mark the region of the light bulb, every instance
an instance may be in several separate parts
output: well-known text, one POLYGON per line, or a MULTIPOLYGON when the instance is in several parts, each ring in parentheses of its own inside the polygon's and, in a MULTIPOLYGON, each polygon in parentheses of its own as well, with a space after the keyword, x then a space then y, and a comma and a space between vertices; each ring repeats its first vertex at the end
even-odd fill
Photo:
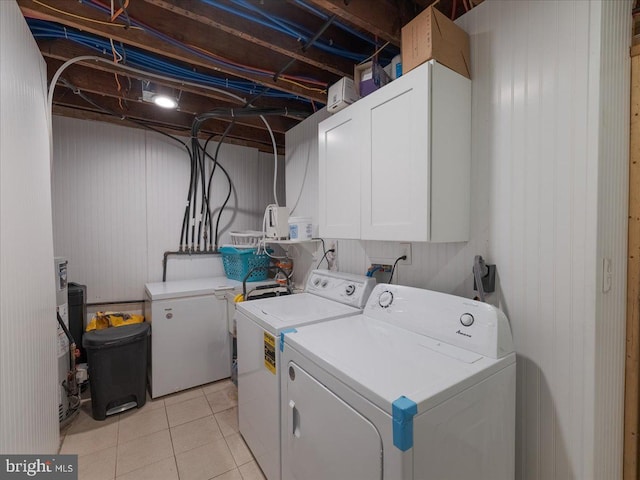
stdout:
POLYGON ((153 102, 157 105, 164 108, 170 109, 174 109, 179 105, 175 99, 165 95, 155 95, 153 98, 153 102))

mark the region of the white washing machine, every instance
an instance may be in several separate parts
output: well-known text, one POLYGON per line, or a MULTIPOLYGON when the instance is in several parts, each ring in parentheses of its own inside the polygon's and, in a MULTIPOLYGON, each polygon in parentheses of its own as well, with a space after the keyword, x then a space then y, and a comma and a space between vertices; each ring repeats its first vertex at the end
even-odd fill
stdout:
POLYGON ((367 277, 316 269, 309 276, 304 293, 244 302, 236 304, 236 314, 238 370, 238 410, 240 431, 268 480, 277 480, 281 478, 280 463, 280 403, 279 378, 281 369, 280 356, 280 336, 282 332, 293 331, 299 326, 359 314, 375 284, 375 280, 367 277))
POLYGON ((228 377, 231 373, 231 342, 228 323, 228 304, 224 293, 242 291, 242 283, 222 276, 209 278, 150 283, 145 285, 145 320, 151 323, 151 346, 149 383, 152 397, 155 398, 228 377))
POLYGON ((284 349, 281 356, 282 479, 287 480, 365 479, 512 480, 515 474, 515 408, 516 362, 508 320, 501 311, 487 304, 436 292, 381 283, 373 291, 362 314, 344 321, 338 320, 302 327, 284 335, 284 349))

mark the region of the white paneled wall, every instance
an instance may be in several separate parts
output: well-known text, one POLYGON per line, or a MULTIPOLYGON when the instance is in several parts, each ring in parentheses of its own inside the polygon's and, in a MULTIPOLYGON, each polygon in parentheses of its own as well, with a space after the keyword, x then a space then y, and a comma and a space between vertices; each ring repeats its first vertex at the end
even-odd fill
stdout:
POLYGON ((88 285, 88 302, 142 299, 142 287, 147 277, 147 258, 146 152, 145 132, 113 125, 56 117, 53 122, 53 172, 54 244, 56 255, 68 258, 70 280, 88 285))
MULTIPOLYGON (((470 33, 472 50, 472 200, 471 241, 464 243, 442 244, 412 243, 412 265, 397 268, 398 283, 464 295, 472 295, 471 266, 476 253, 498 268, 497 292, 489 298, 510 317, 518 358, 517 406, 517 478, 525 480, 610 479, 621 477, 624 370, 624 332, 629 86, 629 52, 631 1, 563 1, 487 0, 463 17, 459 23, 470 33), (610 292, 602 292, 602 258, 611 259, 614 270, 610 292)), ((338 241, 339 270, 363 274, 373 258, 397 256, 398 244, 391 242, 338 241)), ((306 146, 317 140, 311 118, 308 137, 287 136, 287 193, 298 191, 306 146)), ((318 178, 306 178, 307 187, 318 178)))
MULTIPOLYGON (((189 181, 189 159, 185 149, 180 144, 153 132, 101 123, 54 117, 53 201, 54 205, 54 242, 56 255, 68 257, 70 279, 87 285, 89 303, 137 300, 144 298, 144 283, 162 280, 162 261, 164 252, 178 250, 189 181)), ((273 202, 273 155, 264 154, 250 148, 224 144, 220 147, 219 160, 228 172, 233 182, 230 200, 220 219, 220 244, 229 243, 229 231, 261 228, 265 205, 273 202)), ((220 259, 216 256, 170 256, 167 269, 167 280, 223 275, 220 259)), ((228 191, 227 179, 218 169, 212 187, 210 204, 215 219, 228 191)), ((279 195, 284 198, 284 163, 280 157, 279 195)), ((209 142, 208 151, 214 154, 217 143, 209 142)))
POLYGON ((597 439, 593 453, 594 478, 606 478, 613 475, 621 477, 620 454, 623 448, 622 420, 624 413, 624 400, 623 395, 625 356, 625 325, 628 205, 629 112, 630 78, 629 41, 631 33, 630 2, 602 2, 600 47, 601 51, 599 116, 600 120, 600 130, 598 140, 598 190, 599 194, 598 211, 596 281, 597 294, 594 354, 595 374, 593 414, 596 420, 593 437, 597 439), (611 260, 613 272, 611 290, 605 293, 606 288, 599 273, 604 259, 611 260))
POLYGON ((16 3, 4 1, 0 3, 0 287, 0 451, 4 454, 57 454, 59 439, 56 334, 56 312, 51 214, 50 155, 46 101, 46 66, 16 3))

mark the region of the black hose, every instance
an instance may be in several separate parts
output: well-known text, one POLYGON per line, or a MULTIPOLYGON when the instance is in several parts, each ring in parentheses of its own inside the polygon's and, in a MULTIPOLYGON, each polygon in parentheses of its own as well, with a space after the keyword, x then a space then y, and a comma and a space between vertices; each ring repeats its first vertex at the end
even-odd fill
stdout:
MULTIPOLYGON (((208 227, 209 231, 209 242, 208 249, 211 250, 213 243, 213 235, 210 204, 212 181, 217 165, 214 161, 208 181, 207 190, 207 206, 205 226, 205 231, 208 227)), ((207 148, 210 141, 216 134, 211 134, 207 139, 204 144, 203 151, 206 155, 207 148)), ((228 126, 225 133, 229 128, 228 126)), ((218 150, 216 148, 216 153, 218 150)))
MULTIPOLYGON (((232 181, 226 169, 220 165, 220 167, 227 178, 229 186, 229 190, 226 198, 218 213, 215 232, 215 238, 213 234, 213 223, 211 219, 210 209, 208 204, 208 216, 210 232, 210 241, 214 240, 213 247, 214 251, 217 251, 219 246, 218 242, 219 224, 222 213, 230 198, 232 191, 232 181)), ((216 169, 219 164, 218 157, 220 149, 225 138, 230 132, 235 124, 235 118, 228 126, 218 142, 215 153, 213 158, 206 150, 208 144, 214 135, 210 136, 205 143, 203 150, 204 155, 209 157, 213 161, 213 165, 208 184, 208 193, 210 199, 210 190, 214 174, 216 169)))

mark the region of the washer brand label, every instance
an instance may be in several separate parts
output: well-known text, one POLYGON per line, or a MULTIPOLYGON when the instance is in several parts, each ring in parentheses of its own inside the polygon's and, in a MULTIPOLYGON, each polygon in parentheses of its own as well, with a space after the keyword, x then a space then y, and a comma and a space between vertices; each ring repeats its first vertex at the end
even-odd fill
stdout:
POLYGON ((460 330, 459 330, 455 332, 458 334, 466 337, 467 337, 471 338, 472 336, 472 335, 465 333, 460 330))
POLYGON ((276 373, 276 345, 275 338, 270 334, 264 331, 264 363, 265 367, 275 375, 276 373))
POLYGON ((37 479, 62 480, 78 480, 78 460, 77 455, 54 455, 50 456, 42 455, 0 455, 0 480, 37 479))

